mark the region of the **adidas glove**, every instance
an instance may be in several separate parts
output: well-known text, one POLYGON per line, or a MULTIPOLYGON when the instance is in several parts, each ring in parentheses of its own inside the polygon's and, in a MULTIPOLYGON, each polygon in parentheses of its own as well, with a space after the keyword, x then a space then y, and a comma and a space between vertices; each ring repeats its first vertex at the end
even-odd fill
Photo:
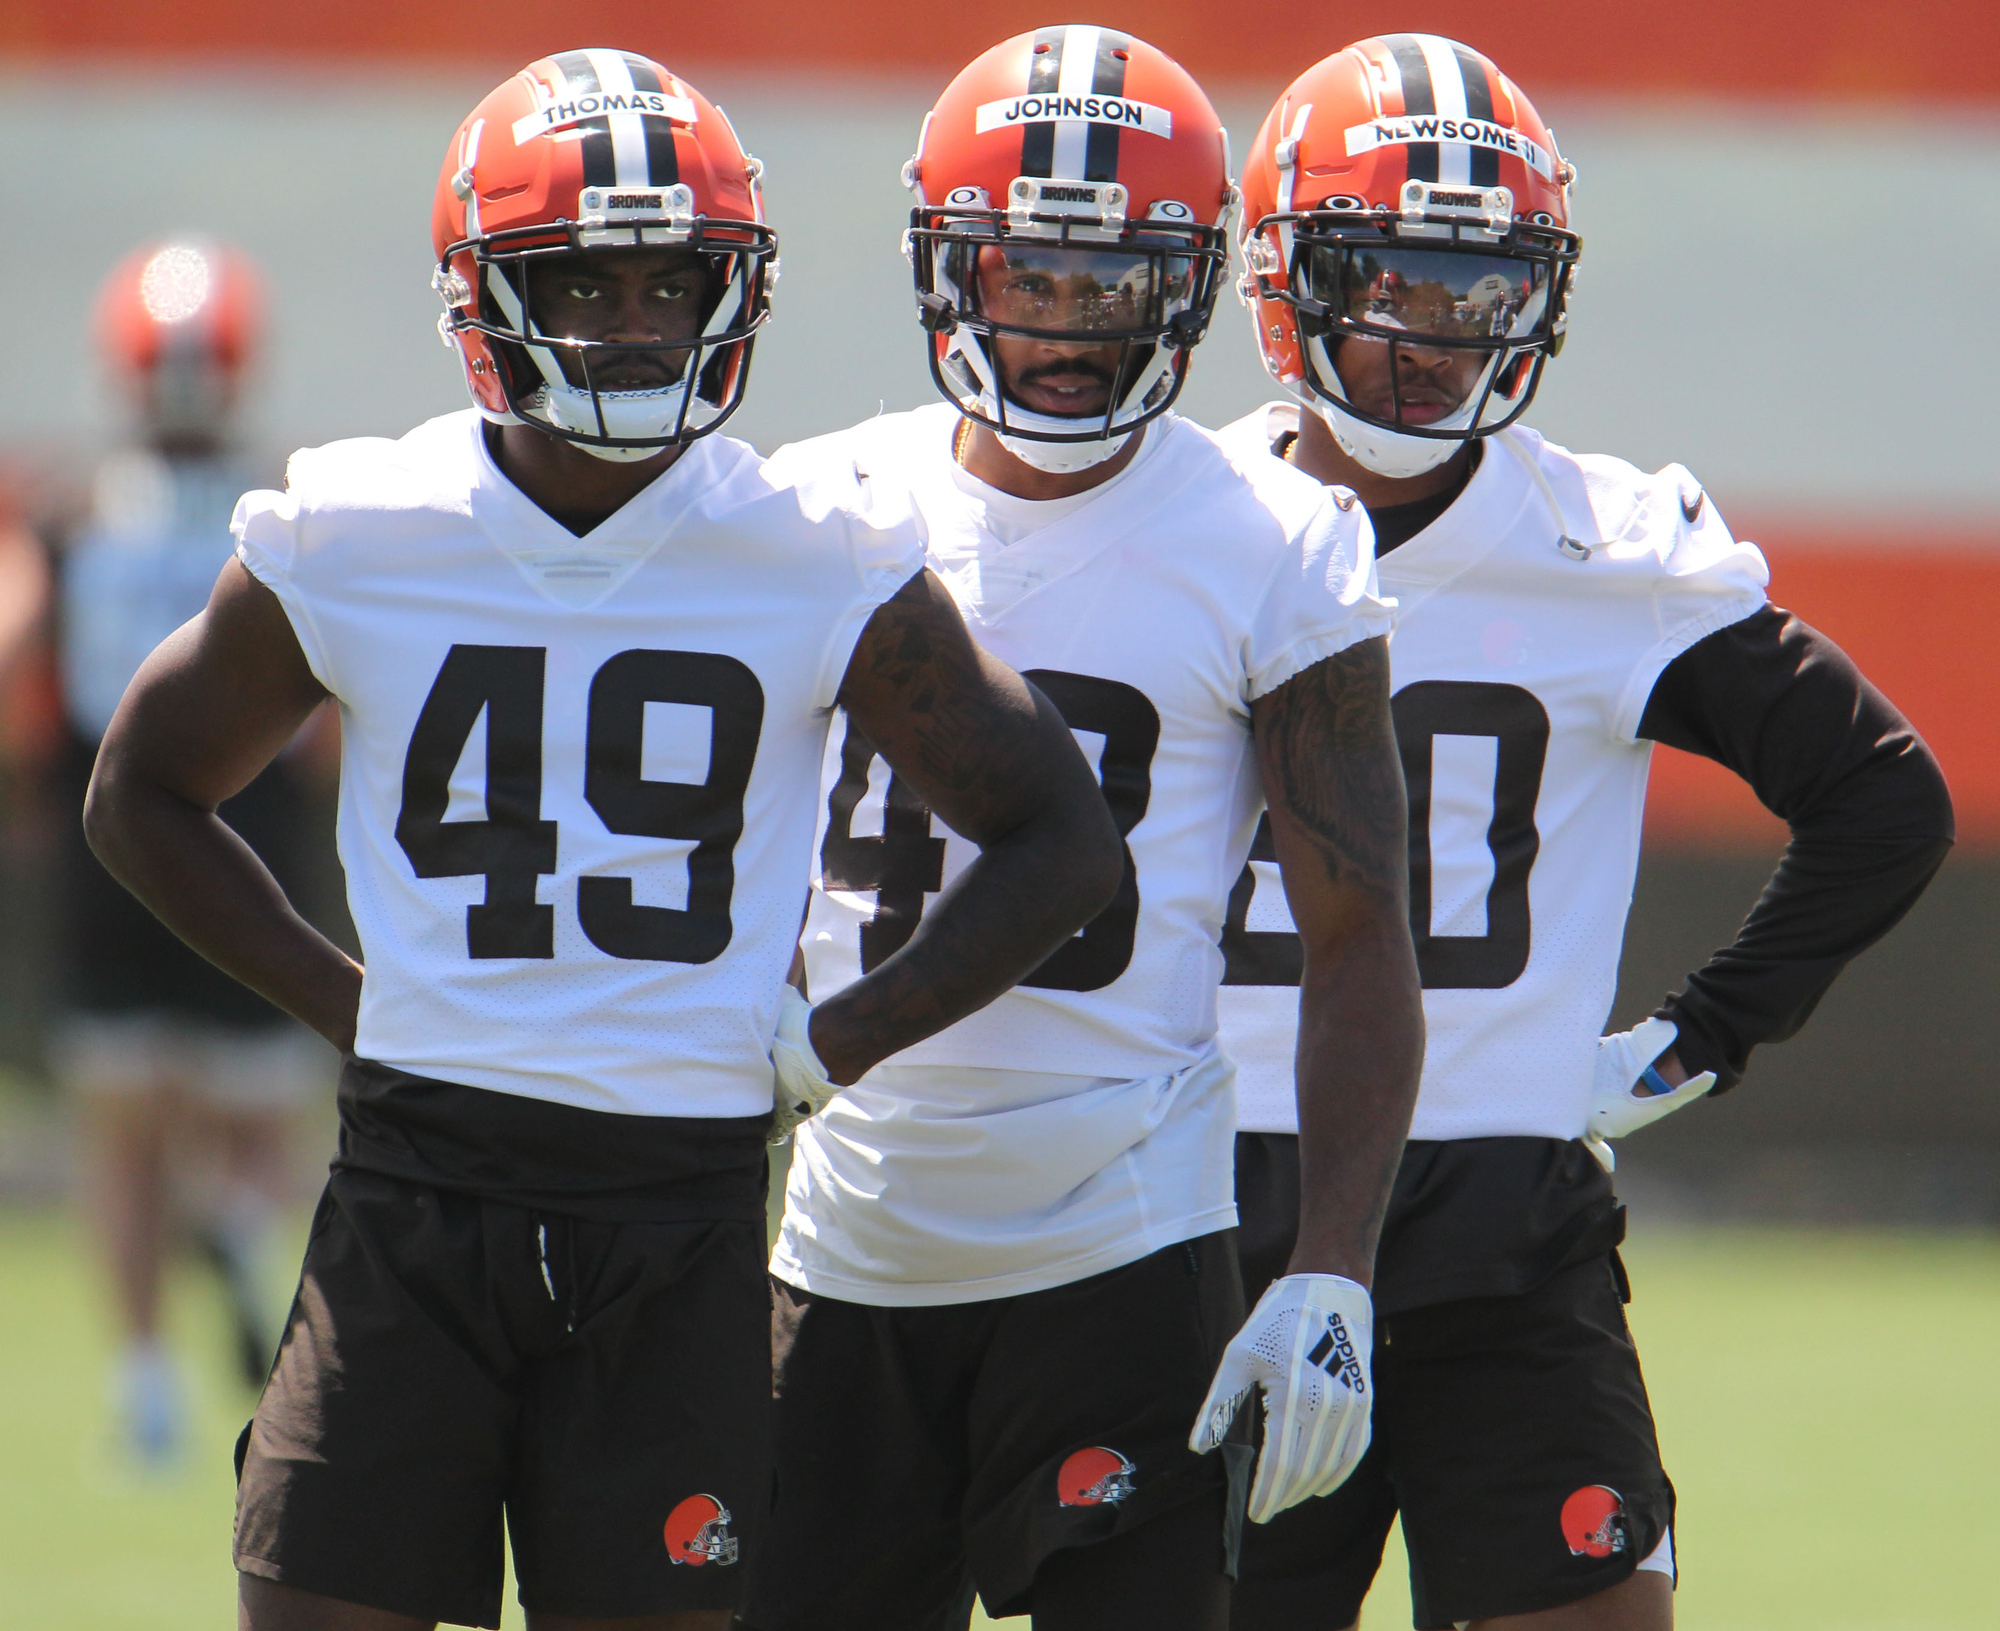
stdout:
POLYGON ((1226 1350, 1189 1443, 1196 1453, 1207 1453, 1223 1443, 1238 1409, 1253 1388, 1262 1388, 1266 1430, 1247 1509, 1250 1520, 1264 1524, 1289 1506, 1336 1489, 1360 1461, 1370 1443, 1372 1304, 1368 1290, 1350 1279, 1330 1274, 1291 1274, 1272 1283, 1226 1350))
POLYGON ((1677 1026, 1656 1016, 1629 1031, 1599 1039, 1589 1120, 1585 1141, 1606 1172, 1615 1171, 1616 1159, 1608 1141, 1641 1129, 1706 1093, 1716 1082, 1714 1071, 1703 1072, 1675 1088, 1658 1073, 1654 1064, 1677 1041, 1677 1026))
POLYGON ((831 1082, 810 1041, 809 1028, 812 1005, 791 986, 784 987, 772 1055, 775 1072, 774 1121, 770 1139, 771 1145, 785 1144, 799 1124, 819 1112, 841 1089, 831 1082))

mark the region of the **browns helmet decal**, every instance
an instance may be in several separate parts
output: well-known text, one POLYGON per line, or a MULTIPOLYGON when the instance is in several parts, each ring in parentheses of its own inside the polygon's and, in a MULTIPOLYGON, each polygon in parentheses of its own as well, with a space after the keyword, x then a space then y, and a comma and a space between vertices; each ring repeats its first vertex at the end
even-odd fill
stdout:
POLYGON ((1559 1517, 1564 1538, 1572 1555, 1605 1558, 1626 1550, 1628 1545, 1627 1521, 1622 1496, 1606 1485, 1589 1485, 1577 1489, 1565 1501, 1559 1517))
POLYGON ((684 1498, 673 1508, 664 1525, 664 1541, 672 1564, 700 1567, 713 1563, 723 1567, 736 1563, 739 1556, 739 1542, 730 1529, 731 1513, 714 1497, 703 1493, 684 1498))
POLYGON ((1135 1491, 1133 1463, 1118 1451, 1101 1445, 1074 1450, 1062 1463, 1057 1476, 1058 1498, 1061 1506, 1115 1505, 1130 1497, 1135 1491))

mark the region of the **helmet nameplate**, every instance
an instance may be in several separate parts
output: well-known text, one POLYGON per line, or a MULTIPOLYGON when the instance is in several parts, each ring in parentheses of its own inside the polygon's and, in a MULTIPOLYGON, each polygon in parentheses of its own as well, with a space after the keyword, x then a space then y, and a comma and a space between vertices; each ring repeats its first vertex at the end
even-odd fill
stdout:
POLYGON ((695 206, 693 191, 685 182, 663 187, 586 188, 580 193, 578 207, 578 242, 582 248, 628 247, 636 244, 685 244, 693 234, 695 206))
POLYGON ((1403 184, 1400 201, 1400 234, 1404 237, 1457 237, 1466 230, 1457 223, 1467 223, 1474 237, 1485 236, 1497 241, 1506 235, 1513 221, 1513 193, 1504 185, 1482 188, 1458 184, 1444 184, 1412 179, 1403 184))
POLYGON ((1017 234, 1087 239, 1099 236, 1114 239, 1124 232, 1128 190, 1119 183, 1078 182, 1022 176, 1014 179, 1008 191, 1008 217, 1010 230, 1017 234))

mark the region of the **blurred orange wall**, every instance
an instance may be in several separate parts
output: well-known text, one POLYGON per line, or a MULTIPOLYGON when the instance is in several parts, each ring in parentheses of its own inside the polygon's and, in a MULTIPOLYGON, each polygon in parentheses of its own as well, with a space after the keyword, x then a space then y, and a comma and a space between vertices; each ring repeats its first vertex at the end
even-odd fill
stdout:
MULTIPOLYGON (((1550 90, 1910 100, 2000 101, 2000 8, 1986 0, 1826 0, 1680 0, 1668 5, 1607 5, 1601 0, 1553 0, 1511 8, 1467 0, 1240 11, 1211 0, 1114 0, 1080 9, 1093 20, 1133 30, 1178 56, 1200 76, 1278 86, 1314 57, 1369 33, 1417 28, 1452 35, 1486 50, 1539 96, 1550 90)), ((892 0, 756 0, 670 8, 628 0, 493 0, 478 6, 411 5, 405 0, 346 0, 334 7, 273 5, 269 0, 8 0, 0 9, 0 56, 270 56, 311 59, 427 56, 515 65, 552 50, 602 42, 642 50, 675 64, 752 61, 823 71, 948 73, 1001 37, 1055 20, 1063 8, 1006 0, 980 5, 892 0)))
MULTIPOLYGON (((1738 535, 1756 539, 1772 564, 1771 598, 1835 639, 1922 733, 1940 759, 1953 794, 1961 847, 2000 847, 2000 616, 2000 534, 1969 533, 1904 542, 1785 527, 1744 525, 1738 535)), ((1776 848, 1785 832, 1735 777, 1710 762, 1664 748, 1655 754, 1647 811, 1648 841, 1680 849, 1776 848)))

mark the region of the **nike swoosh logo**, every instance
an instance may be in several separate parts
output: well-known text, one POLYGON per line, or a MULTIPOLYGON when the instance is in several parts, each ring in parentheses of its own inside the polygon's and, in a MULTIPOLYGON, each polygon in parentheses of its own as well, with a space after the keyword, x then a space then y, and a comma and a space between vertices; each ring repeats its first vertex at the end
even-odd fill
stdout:
POLYGON ((1705 489, 1699 489, 1691 505, 1684 492, 1680 496, 1680 508, 1686 522, 1691 525, 1696 522, 1702 511, 1705 501, 1705 489))

